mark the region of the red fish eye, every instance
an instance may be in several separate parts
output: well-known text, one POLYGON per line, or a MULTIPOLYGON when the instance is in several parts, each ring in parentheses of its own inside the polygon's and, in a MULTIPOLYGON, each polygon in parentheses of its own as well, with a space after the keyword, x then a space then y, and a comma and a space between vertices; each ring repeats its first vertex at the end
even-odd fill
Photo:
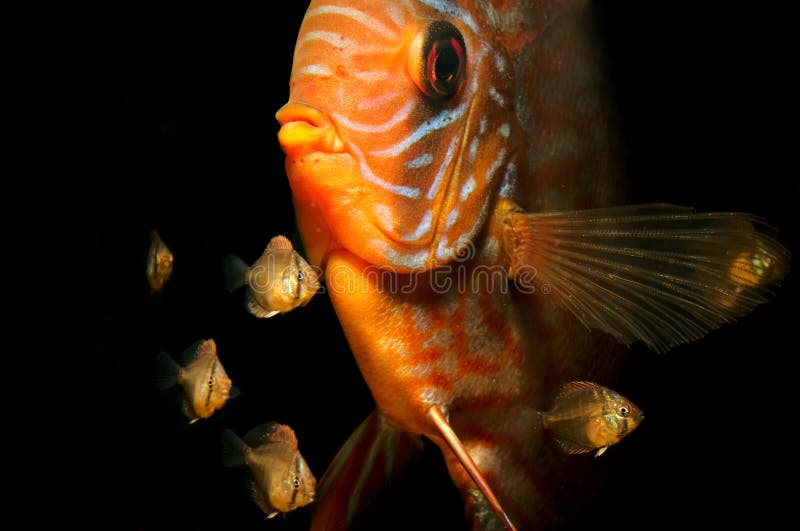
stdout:
POLYGON ((444 99, 455 94, 460 86, 463 79, 466 66, 466 49, 462 35, 457 28, 448 22, 436 21, 431 24, 423 31, 417 35, 411 45, 409 56, 409 72, 415 83, 422 92, 432 99, 444 99))

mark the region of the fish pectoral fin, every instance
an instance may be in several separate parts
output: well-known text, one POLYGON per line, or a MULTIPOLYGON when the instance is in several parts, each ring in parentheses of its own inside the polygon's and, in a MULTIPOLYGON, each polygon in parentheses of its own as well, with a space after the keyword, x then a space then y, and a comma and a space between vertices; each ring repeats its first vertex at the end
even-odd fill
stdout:
POLYGON ((450 426, 446 417, 440 406, 434 405, 428 411, 428 416, 433 422, 440 434, 457 457, 462 465, 483 495, 490 506, 507 530, 517 531, 515 527, 501 505, 471 457, 464 447, 460 440, 450 426))
POLYGON ((595 457, 596 458, 602 455, 608 448, 608 446, 603 446, 596 452, 595 457))
POLYGON ((248 290, 245 297, 245 303, 246 307, 251 314, 259 318, 268 318, 280 313, 278 310, 268 310, 262 307, 256 300, 252 293, 248 290))
POLYGON ((663 352, 677 345, 698 339, 723 324, 748 313, 771 296, 771 285, 778 284, 788 269, 790 253, 768 233, 769 227, 759 218, 748 214, 720 212, 696 213, 691 208, 662 204, 647 204, 588 210, 529 214, 512 210, 503 217, 503 243, 509 262, 509 274, 521 292, 549 295, 572 312, 584 325, 610 333, 625 345, 641 339, 653 350, 663 352))
POLYGON ((349 529, 357 515, 363 512, 380 489, 397 478, 423 447, 421 438, 395 428, 377 409, 353 432, 339 451, 318 483, 315 498, 315 506, 311 528, 314 531, 329 529, 349 529))
POLYGON ((567 454, 582 454, 592 452, 595 448, 582 445, 568 440, 562 439, 558 437, 553 437, 556 443, 561 451, 567 454))

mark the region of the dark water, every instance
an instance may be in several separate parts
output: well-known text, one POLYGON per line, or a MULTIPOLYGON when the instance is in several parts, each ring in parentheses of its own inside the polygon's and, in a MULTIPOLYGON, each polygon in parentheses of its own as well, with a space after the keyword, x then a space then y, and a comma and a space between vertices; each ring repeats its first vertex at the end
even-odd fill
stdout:
MULTIPOLYGON (((273 234, 294 234, 293 212, 273 114, 286 101, 293 45, 305 3, 285 2, 286 15, 224 9, 179 13, 116 11, 101 14, 102 23, 84 23, 76 13, 57 56, 62 63, 56 82, 65 94, 67 170, 78 190, 93 177, 101 177, 100 202, 79 203, 90 226, 92 259, 102 264, 93 297, 97 327, 88 357, 92 365, 92 400, 83 408, 89 440, 100 442, 73 490, 82 498, 83 523, 115 529, 307 529, 310 517, 305 509, 267 522, 241 486, 241 471, 221 469, 220 433, 226 426, 241 434, 258 424, 274 419, 294 426, 306 459, 319 478, 343 440, 374 407, 326 297, 315 297, 305 309, 265 321, 252 318, 242 307, 242 294, 228 295, 222 289, 221 262, 227 252, 253 261, 273 234), (244 393, 208 421, 185 427, 173 397, 155 390, 151 363, 159 349, 174 353, 203 337, 214 337, 227 372, 244 393), (144 274, 150 229, 155 227, 175 254, 175 270, 162 296, 150 296, 144 274)), ((763 215, 782 230, 782 241, 797 253, 798 188, 790 107, 795 105, 785 77, 793 65, 778 15, 728 7, 723 11, 662 3, 600 2, 624 121, 636 200, 692 205, 704 210, 741 210, 763 215)), ((621 391, 640 405, 648 417, 636 433, 602 457, 611 479, 583 515, 575 515, 563 529, 725 525, 751 519, 767 526, 788 514, 788 494, 772 479, 788 473, 795 445, 784 434, 794 425, 792 344, 798 294, 796 278, 790 274, 774 302, 702 340, 658 357, 637 346, 621 391)), ((365 528, 453 529, 461 522, 460 501, 433 451, 376 508, 365 528)))

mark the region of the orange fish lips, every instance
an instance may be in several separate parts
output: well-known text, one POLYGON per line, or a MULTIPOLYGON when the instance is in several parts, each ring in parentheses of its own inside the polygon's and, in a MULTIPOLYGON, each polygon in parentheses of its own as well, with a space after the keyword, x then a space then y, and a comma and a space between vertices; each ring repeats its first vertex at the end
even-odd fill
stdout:
POLYGON ((313 106, 297 102, 289 102, 276 112, 276 118, 281 125, 278 137, 283 150, 288 157, 298 157, 313 152, 338 153, 344 151, 344 145, 337 133, 333 123, 323 112, 313 106))

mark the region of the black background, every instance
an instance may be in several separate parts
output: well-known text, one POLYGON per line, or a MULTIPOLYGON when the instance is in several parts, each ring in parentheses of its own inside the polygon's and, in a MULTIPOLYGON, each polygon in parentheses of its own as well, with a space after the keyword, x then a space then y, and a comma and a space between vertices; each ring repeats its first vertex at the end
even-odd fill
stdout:
MULTIPOLYGON (((307 529, 310 520, 307 508, 267 522, 241 486, 240 471, 221 469, 220 432, 227 426, 241 435, 254 426, 273 419, 293 425, 308 463, 319 478, 342 441, 374 407, 326 296, 316 297, 303 309, 268 320, 256 320, 242 308, 242 294, 227 295, 222 288, 221 258, 229 252, 254 261, 273 234, 294 235, 294 217, 273 113, 287 100, 293 46, 306 3, 286 1, 282 12, 192 8, 180 13, 117 8, 112 11, 68 14, 64 21, 64 36, 53 51, 59 63, 51 83, 62 98, 66 170, 90 230, 95 265, 92 298, 97 328, 88 354, 92 399, 81 407, 93 449, 73 487, 81 498, 82 524, 110 529, 307 529), (216 338, 221 359, 242 394, 207 421, 186 427, 173 395, 155 390, 152 359, 160 349, 175 354, 205 336, 216 338), (150 228, 157 228, 175 255, 174 274, 161 296, 150 296, 144 273, 150 228)), ((780 14, 731 6, 698 8, 694 3, 618 2, 598 2, 623 122, 635 202, 664 201, 710 210, 738 210, 760 214, 781 230, 781 241, 796 252, 798 195, 793 91, 786 79, 796 64, 793 43, 780 14)), ((790 514, 792 497, 774 478, 794 479, 797 445, 787 434, 796 425, 793 361, 797 348, 792 330, 798 297, 796 277, 790 273, 773 302, 700 341, 658 357, 637 345, 620 391, 640 405, 648 418, 629 439, 603 456, 612 476, 584 515, 576 515, 567 526, 634 529, 691 524, 721 526, 750 519, 766 527, 790 514)), ((433 451, 376 508, 367 528, 457 528, 462 520, 460 502, 433 451)))

